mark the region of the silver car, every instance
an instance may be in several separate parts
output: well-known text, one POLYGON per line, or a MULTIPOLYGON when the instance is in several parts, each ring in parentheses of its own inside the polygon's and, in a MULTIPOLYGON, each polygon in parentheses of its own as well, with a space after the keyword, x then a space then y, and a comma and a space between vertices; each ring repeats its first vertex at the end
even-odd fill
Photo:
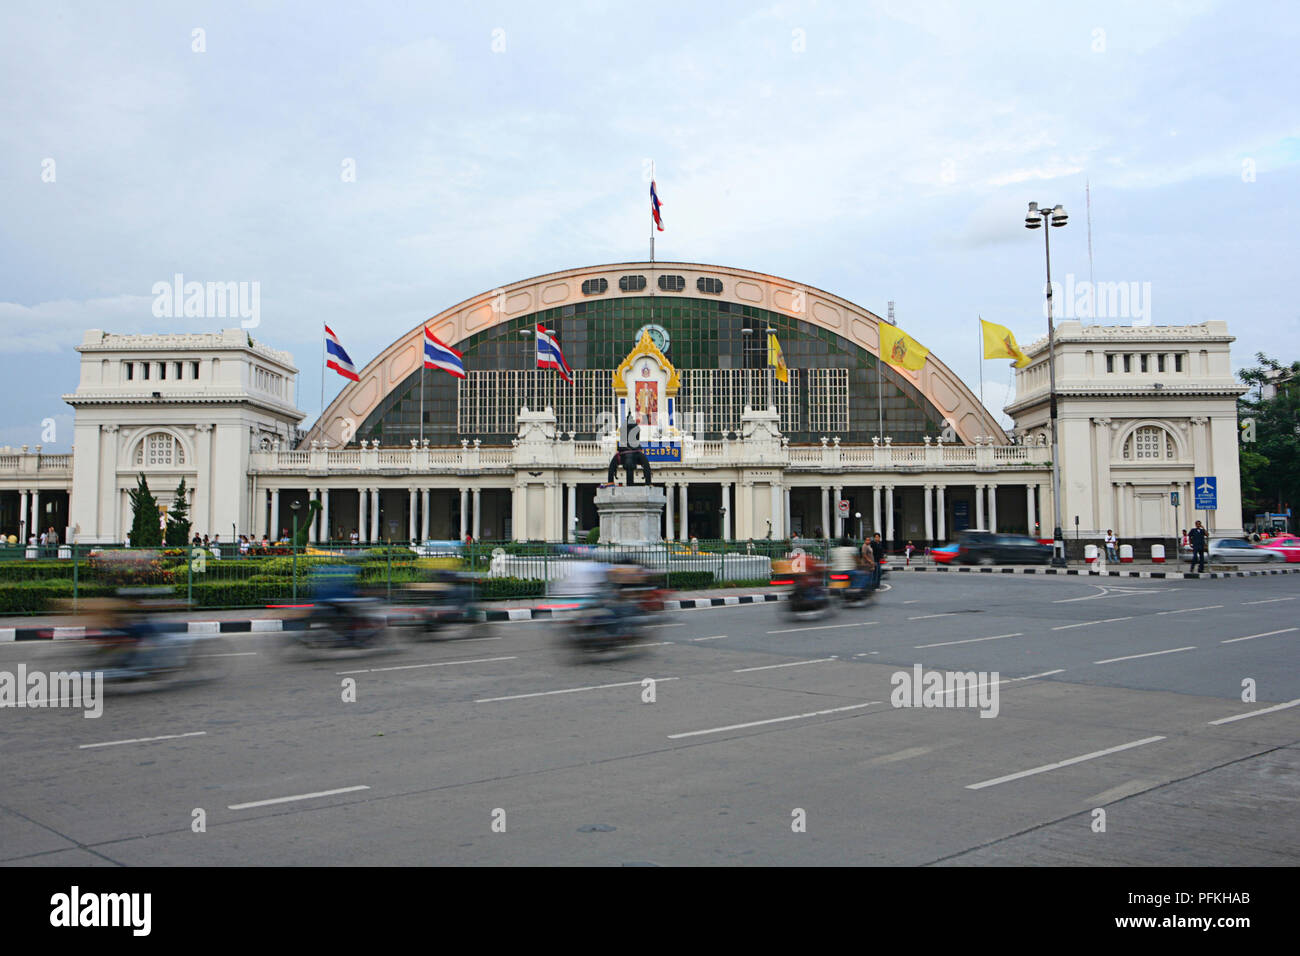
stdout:
MULTIPOLYGON (((1215 539, 1210 542, 1206 557, 1207 563, 1232 564, 1259 563, 1280 563, 1285 561, 1285 556, 1279 552, 1260 547, 1244 539, 1215 539)), ((1187 561, 1192 559, 1193 552, 1188 550, 1181 553, 1182 560, 1187 561)))

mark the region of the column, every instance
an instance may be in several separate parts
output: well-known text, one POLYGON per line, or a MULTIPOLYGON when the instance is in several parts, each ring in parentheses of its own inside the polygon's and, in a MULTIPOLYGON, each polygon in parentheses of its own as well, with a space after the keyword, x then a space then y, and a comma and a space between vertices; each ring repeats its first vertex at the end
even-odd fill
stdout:
POLYGON ((946 488, 943 484, 936 487, 937 497, 937 539, 946 542, 947 537, 946 530, 946 511, 945 494, 946 488))
POLYGON ((279 490, 274 488, 271 492, 271 509, 269 521, 270 527, 270 534, 269 536, 272 541, 278 541, 280 537, 281 528, 279 524, 279 516, 280 512, 279 503, 279 490))
POLYGON ((408 541, 413 541, 416 537, 416 528, 417 490, 413 487, 408 489, 408 498, 409 502, 408 511, 408 541))
POLYGON ((43 520, 43 516, 40 509, 40 490, 35 488, 32 492, 32 514, 31 523, 29 526, 29 535, 35 533, 38 537, 45 530, 43 520))
POLYGON ((460 493, 460 531, 459 540, 463 542, 468 531, 469 505, 469 491, 465 488, 461 488, 460 493))
POLYGON ((821 521, 820 525, 823 537, 830 537, 829 487, 828 486, 821 486, 821 521))
POLYGON ((885 499, 886 521, 884 537, 884 541, 888 542, 892 542, 895 536, 894 525, 894 506, 893 493, 894 489, 892 485, 887 485, 885 489, 885 499))
POLYGON ((321 508, 320 519, 322 527, 322 531, 321 540, 325 542, 332 540, 332 530, 330 524, 329 504, 330 500, 330 490, 327 486, 321 489, 321 508))
POLYGON ((19 526, 17 530, 20 541, 20 545, 25 546, 29 535, 30 528, 29 509, 30 503, 29 492, 24 490, 19 491, 20 497, 19 526))
POLYGON ((566 541, 571 539, 577 527, 576 492, 576 483, 570 483, 567 488, 567 524, 564 529, 564 538, 566 541))
POLYGON ((664 536, 665 540, 671 540, 675 537, 674 530, 674 495, 676 483, 667 483, 665 488, 666 494, 665 529, 664 536))
POLYGON ((731 536, 730 531, 731 524, 730 491, 730 484, 724 481, 721 486, 721 505, 722 511, 721 532, 721 536, 724 541, 730 540, 731 536))
POLYGON ((371 542, 376 544, 382 541, 380 527, 381 494, 380 489, 372 488, 369 493, 373 496, 373 502, 370 510, 371 542))
POLYGON ((472 534, 475 541, 479 540, 481 532, 481 518, 480 514, 481 494, 481 490, 476 486, 472 491, 472 534))
MULTIPOLYGON (((772 481, 769 486, 770 490, 770 505, 769 512, 771 521, 770 532, 772 539, 783 537, 779 525, 779 519, 781 511, 780 492, 780 486, 776 481, 772 481)), ((766 527, 764 533, 765 537, 767 533, 766 527)))
POLYGON ((688 508, 688 482, 683 482, 679 484, 680 492, 680 515, 679 519, 680 527, 680 540, 685 541, 689 541, 688 508))
POLYGON ((783 521, 784 537, 788 538, 792 537, 791 506, 791 490, 789 486, 785 486, 783 490, 784 507, 783 514, 783 521))
POLYGON ((984 499, 984 485, 977 484, 974 486, 975 498, 975 509, 976 513, 975 522, 975 527, 979 529, 986 528, 985 520, 984 499))
POLYGON ((990 531, 997 532, 997 484, 990 484, 988 494, 989 499, 988 503, 990 531))
POLYGON ((431 493, 429 488, 425 487, 421 493, 421 541, 428 540, 430 523, 429 517, 430 497, 431 493))
POLYGON ((839 510, 839 503, 842 498, 842 490, 841 486, 834 486, 834 501, 831 503, 835 510, 835 524, 834 537, 837 539, 843 536, 843 519, 840 515, 839 510))
POLYGON ((358 525, 359 543, 369 543, 369 523, 368 519, 369 505, 369 489, 358 489, 358 525))
POLYGON ((924 533, 927 544, 934 540, 933 509, 933 486, 928 484, 924 486, 924 533))
POLYGON ((877 485, 872 488, 872 517, 871 528, 872 532, 882 531, 881 506, 881 499, 880 486, 877 485))
POLYGON ((1034 533, 1034 526, 1036 519, 1035 485, 1031 484, 1026 484, 1027 518, 1027 533, 1032 536, 1034 533))

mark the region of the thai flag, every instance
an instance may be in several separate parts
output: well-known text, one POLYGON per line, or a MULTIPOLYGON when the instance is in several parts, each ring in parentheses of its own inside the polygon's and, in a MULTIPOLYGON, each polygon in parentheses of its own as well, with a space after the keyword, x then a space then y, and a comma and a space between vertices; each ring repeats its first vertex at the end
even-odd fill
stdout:
POLYGON ((325 328, 326 338, 326 351, 330 357, 326 363, 327 367, 334 370, 344 377, 359 383, 359 377, 352 361, 333 331, 326 324, 325 328))
POLYGON ((443 343, 426 327, 424 349, 425 353, 424 368, 429 369, 441 369, 458 378, 466 378, 462 353, 443 343))
POLYGON ((655 180, 652 180, 650 193, 651 197, 651 201, 652 217, 657 227, 658 231, 664 231, 660 212, 661 206, 660 201, 657 195, 655 180))
POLYGON ((558 344, 551 336, 542 324, 536 326, 537 360, 537 368, 554 368, 567 383, 573 383, 572 372, 565 359, 558 344))

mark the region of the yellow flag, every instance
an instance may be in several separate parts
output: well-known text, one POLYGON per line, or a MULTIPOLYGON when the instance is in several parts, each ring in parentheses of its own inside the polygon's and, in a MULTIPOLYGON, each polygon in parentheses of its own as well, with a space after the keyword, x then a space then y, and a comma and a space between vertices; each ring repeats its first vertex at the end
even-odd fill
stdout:
POLYGON ((786 384, 789 384, 788 368, 775 333, 769 331, 768 344, 768 365, 775 369, 775 378, 786 384))
POLYGON ((1010 329, 981 319, 985 359, 1008 358, 1013 359, 1015 368, 1023 368, 1030 364, 1030 358, 1020 349, 1010 329))
POLYGON ((887 363, 910 370, 917 370, 923 367, 929 351, 897 327, 882 322, 878 325, 880 338, 880 355, 887 363))

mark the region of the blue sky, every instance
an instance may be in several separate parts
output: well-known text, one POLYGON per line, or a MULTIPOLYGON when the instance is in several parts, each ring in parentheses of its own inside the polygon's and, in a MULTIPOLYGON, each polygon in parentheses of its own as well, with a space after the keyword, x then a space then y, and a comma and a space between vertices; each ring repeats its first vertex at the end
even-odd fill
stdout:
MULTIPOLYGON (((649 227, 643 164, 653 157, 668 230, 658 236, 658 258, 751 267, 834 292, 881 314, 893 298, 900 324, 975 387, 979 374, 976 315, 1009 325, 1024 344, 1042 335, 1043 238, 1022 228, 1028 200, 1065 204, 1071 224, 1052 233, 1053 279, 1089 278, 1084 183, 1091 182, 1095 280, 1148 284, 1153 325, 1227 319, 1239 367, 1263 350, 1286 361, 1300 358, 1300 309, 1290 295, 1300 237, 1294 221, 1300 189, 1300 73, 1295 67, 1300 15, 1294 4, 1137 3, 415 4, 238 3, 92 5, 7 3, 0 16, 0 326, 5 344, 0 446, 40 443, 42 419, 55 419, 59 451, 71 441, 71 410, 59 397, 75 388, 82 330, 205 332, 232 321, 154 317, 152 286, 181 272, 187 280, 260 283, 261 323, 253 336, 296 356, 300 407, 314 420, 320 396, 320 324, 328 321, 360 364, 408 329, 459 300, 510 281, 556 269, 646 257, 649 227)), ((1007 397, 1007 362, 985 362, 986 402, 996 410, 1007 397)), ((345 383, 329 372, 326 400, 345 383)))

